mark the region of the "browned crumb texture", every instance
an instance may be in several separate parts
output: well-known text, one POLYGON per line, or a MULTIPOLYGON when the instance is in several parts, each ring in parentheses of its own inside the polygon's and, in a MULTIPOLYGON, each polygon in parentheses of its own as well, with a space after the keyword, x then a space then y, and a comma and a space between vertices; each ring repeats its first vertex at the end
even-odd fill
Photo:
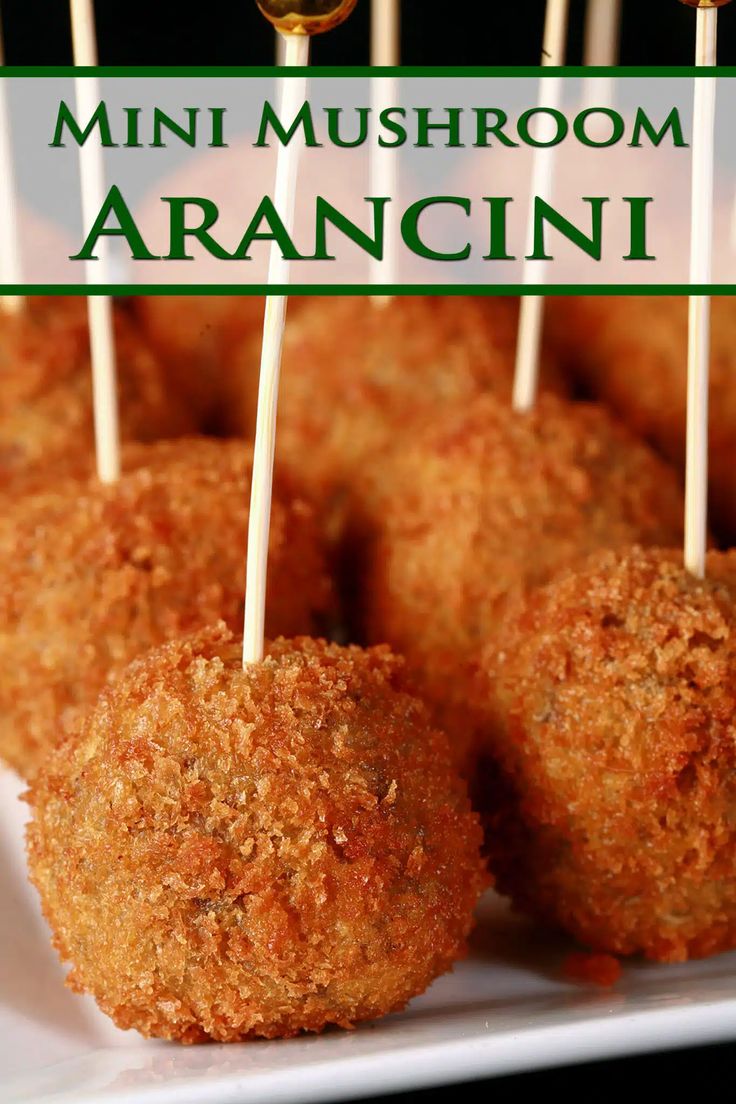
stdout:
MULTIPOLYGON (((137 297, 133 302, 133 308, 147 340, 162 362, 170 393, 180 397, 196 417, 199 427, 210 429, 227 428, 229 406, 232 400, 236 381, 232 380, 227 364, 230 348, 243 342, 253 342, 253 364, 247 367, 249 389, 257 387, 258 361, 257 348, 263 328, 264 301, 261 297, 241 296, 156 296, 137 297)), ((289 318, 299 309, 299 299, 289 303, 289 318)), ((254 425, 248 428, 247 436, 254 434, 254 425)))
POLYGON ((363 561, 360 582, 363 625, 369 642, 387 642, 406 655, 424 693, 438 706, 441 722, 458 734, 458 753, 467 752, 473 726, 468 717, 470 666, 495 629, 509 601, 597 548, 645 544, 675 544, 680 538, 684 505, 676 476, 665 464, 599 407, 542 396, 532 415, 513 415, 505 402, 486 396, 448 409, 431 427, 403 439, 402 448, 373 470, 375 485, 364 504, 364 518, 355 535, 355 557, 363 561))
MULTIPOLYGON (((21 493, 42 487, 51 479, 90 472, 94 462, 92 389, 86 306, 84 299, 70 298, 51 301, 31 297, 21 315, 3 318, 0 334, 0 492, 21 493)), ((116 307, 114 316, 118 374, 121 430, 124 439, 144 441, 177 436, 194 430, 194 421, 174 394, 168 392, 160 365, 136 333, 124 310, 116 307)))
POLYGON ((445 737, 429 728, 424 707, 404 691, 400 663, 384 649, 343 648, 307 639, 272 643, 263 663, 241 670, 240 649, 222 628, 171 643, 135 662, 115 686, 107 689, 79 733, 50 758, 30 790, 35 815, 28 834, 30 868, 61 956, 73 963, 69 983, 92 994, 119 1026, 186 1042, 286 1036, 335 1024, 345 1027, 400 1008, 463 954, 474 905, 486 879, 479 855, 480 829, 462 783, 453 771, 445 737))
MULTIPOLYGON (((687 299, 675 297, 590 297, 582 298, 561 298, 549 304, 549 343, 592 393, 608 402, 634 430, 647 438, 669 459, 684 471, 687 397, 687 299)), ((725 297, 712 300, 710 383, 710 490, 715 524, 730 541, 736 538, 736 307, 735 300, 725 297)))
MULTIPOLYGON (((323 501, 356 490, 365 493, 363 477, 367 466, 411 432, 408 427, 439 413, 449 401, 469 399, 487 390, 509 397, 512 383, 518 304, 515 300, 460 297, 398 297, 381 307, 372 307, 364 298, 338 297, 307 300, 287 323, 282 371, 279 417, 279 454, 289 463, 298 464, 313 495, 323 501)), ((233 343, 229 359, 233 394, 229 406, 229 431, 252 436, 255 427, 258 333, 254 340, 233 343)), ((542 369, 543 386, 560 388, 560 376, 548 357, 542 369)))
MULTIPOLYGON (((75 721, 78 712, 94 701, 101 687, 133 657, 163 641, 222 618, 233 627, 242 626, 252 453, 244 444, 195 438, 149 445, 130 445, 124 452, 124 475, 115 487, 73 480, 16 502, 0 518, 0 685, 0 755, 26 777, 36 769, 45 753, 75 721)), ((270 539, 267 624, 269 634, 314 632, 331 606, 331 591, 314 514, 283 473, 277 474, 270 539)))
POLYGON ((509 617, 497 648, 487 649, 479 682, 479 700, 487 712, 487 750, 497 763, 497 776, 486 797, 492 810, 488 842, 499 887, 525 909, 560 926, 597 951, 671 961, 708 955, 736 946, 736 573, 736 553, 710 553, 704 583, 684 572, 680 551, 636 550, 598 555, 577 573, 567 573, 533 595, 509 617))

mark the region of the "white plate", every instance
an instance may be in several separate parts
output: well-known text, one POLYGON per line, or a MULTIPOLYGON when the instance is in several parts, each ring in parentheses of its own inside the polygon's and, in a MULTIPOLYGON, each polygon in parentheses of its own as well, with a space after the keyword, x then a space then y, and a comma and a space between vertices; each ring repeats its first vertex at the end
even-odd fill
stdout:
POLYGON ((355 1031, 284 1041, 192 1047, 146 1041, 114 1028, 89 1000, 67 992, 32 890, 26 883, 22 845, 23 806, 16 800, 21 787, 8 773, 0 775, 0 1095, 4 1104, 259 1104, 342 1100, 542 1067, 736 1038, 736 954, 680 966, 628 965, 616 990, 603 992, 560 981, 560 967, 567 948, 530 928, 490 894, 485 903, 471 958, 403 1013, 355 1031))

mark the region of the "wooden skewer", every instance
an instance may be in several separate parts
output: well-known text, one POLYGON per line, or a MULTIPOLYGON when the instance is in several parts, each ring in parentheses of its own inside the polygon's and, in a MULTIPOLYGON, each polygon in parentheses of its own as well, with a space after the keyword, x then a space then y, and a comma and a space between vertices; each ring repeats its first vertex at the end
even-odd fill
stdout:
POLYGON ((399 65, 400 57, 400 0, 372 0, 371 19, 371 65, 375 67, 394 67, 399 65))
MULTIPOLYGON (((22 267, 17 202, 17 195, 12 148, 12 138, 6 80, 0 80, 0 285, 17 285, 22 283, 22 267)), ((4 310, 12 314, 18 313, 24 306, 24 297, 15 295, 1 295, 0 302, 4 310)), ((0 67, 5 65, 3 35, 0 26, 0 67)))
MULTIPOLYGON (((685 548, 684 555, 686 569, 696 577, 704 578, 706 565, 708 480, 708 417, 710 338, 710 296, 693 294, 689 300, 687 447, 686 462, 685 548)), ((714 141, 716 82, 714 77, 699 77, 695 79, 693 125, 690 279, 692 284, 709 284, 712 272, 714 141)), ((717 8, 699 6, 697 11, 696 62, 697 67, 715 66, 717 58, 717 8)))
MULTIPOLYGON (((400 41, 401 25, 400 0, 372 0, 371 17, 371 66, 376 67, 397 67, 400 63, 400 41)), ((390 149, 382 149, 375 143, 371 146, 370 175, 370 195, 395 197, 397 180, 396 165, 397 151, 390 149)), ((386 237, 384 261, 372 261, 373 275, 372 282, 394 284, 396 276, 396 237, 389 221, 389 231, 386 237)), ((380 76, 372 79, 372 111, 374 120, 379 117, 380 112, 397 101, 398 82, 394 76, 380 76)), ((371 301, 376 306, 384 306, 391 302, 391 296, 372 296, 371 301)))
MULTIPOLYGON (((101 483, 114 483, 120 476, 120 447, 117 390, 117 376, 111 299, 107 296, 88 296, 87 302, 92 370, 97 473, 101 483)), ((103 204, 105 195, 103 153, 100 147, 90 141, 80 148, 80 170, 82 213, 85 231, 89 228, 103 204)), ((96 37, 92 0, 70 0, 74 62, 76 66, 92 67, 97 65, 96 37)), ((75 78, 76 101, 79 118, 90 118, 101 99, 97 77, 86 76, 75 78)), ((86 263, 87 282, 109 282, 105 255, 98 261, 86 263)))
MULTIPOLYGON (((619 54, 621 19, 621 0, 588 0, 586 15, 584 38, 583 64, 588 67, 592 66, 597 67, 614 66, 618 64, 619 54)), ((586 106, 609 106, 613 98, 613 80, 609 77, 596 77, 585 80, 586 106)))
POLYGON ((584 66, 615 66, 618 60, 621 13, 621 0, 588 0, 584 39, 584 66))
MULTIPOLYGON (((243 644, 243 668, 263 660, 268 553, 279 383, 284 329, 288 299, 283 295, 267 295, 265 310, 250 505, 243 644)), ((289 7, 280 0, 255 0, 259 10, 285 37, 283 59, 285 68, 307 68, 309 61, 309 35, 323 33, 342 22, 353 10, 356 0, 324 0, 316 14, 313 4, 293 0, 289 7)), ((299 162, 302 146, 297 138, 278 148, 274 203, 290 235, 294 225, 299 162)), ((280 80, 280 118, 293 119, 307 97, 307 80, 304 73, 280 80)), ((270 286, 288 284, 290 267, 274 241, 271 247, 268 280, 270 286)))
MULTIPOLYGON (((543 296, 523 296, 520 308, 512 408, 518 412, 527 412, 532 409, 536 400, 545 301, 543 296)), ((560 66, 564 63, 570 0, 547 0, 542 61, 543 66, 560 66)), ((551 188, 553 169, 553 149, 545 148, 535 150, 532 175, 530 209, 526 253, 532 252, 533 236, 533 205, 535 196, 547 197, 551 188)), ((557 109, 561 96, 561 77, 546 77, 540 81, 540 106, 557 109)))
MULTIPOLYGON (((279 382, 287 299, 284 295, 270 295, 266 297, 250 505, 243 647, 243 667, 263 659, 268 552, 279 382)), ((278 150, 274 202, 288 231, 293 230, 299 159, 302 147, 296 138, 278 150)), ((281 119, 292 119, 306 99, 307 78, 292 77, 281 82, 281 119)), ((284 35, 284 67, 305 67, 309 60, 309 38, 305 35, 284 35)), ((271 248, 268 279, 270 285, 288 284, 290 263, 283 258, 274 242, 271 248)))

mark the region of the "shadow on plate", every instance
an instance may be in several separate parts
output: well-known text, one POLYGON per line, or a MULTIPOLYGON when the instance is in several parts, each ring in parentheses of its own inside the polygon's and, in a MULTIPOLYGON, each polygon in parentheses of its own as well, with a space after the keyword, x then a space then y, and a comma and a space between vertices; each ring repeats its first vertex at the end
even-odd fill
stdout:
POLYGON ((11 850, 8 839, 0 835, 0 1003, 31 1020, 48 1025, 73 1037, 92 1035, 92 1017, 82 1001, 64 987, 64 973, 50 942, 50 934, 32 901, 29 888, 23 881, 16 855, 11 850))

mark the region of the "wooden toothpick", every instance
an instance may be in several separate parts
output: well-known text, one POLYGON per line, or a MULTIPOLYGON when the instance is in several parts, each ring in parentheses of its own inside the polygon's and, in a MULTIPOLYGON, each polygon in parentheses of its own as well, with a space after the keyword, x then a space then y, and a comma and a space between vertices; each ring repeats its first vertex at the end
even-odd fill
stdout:
MULTIPOLYGON (((513 409, 518 412, 527 412, 533 408, 537 393, 542 331, 544 316, 544 298, 540 296, 523 296, 520 305, 513 397, 513 409)), ((561 66, 564 62, 570 0, 547 0, 542 61, 543 66, 561 66)), ((553 150, 548 147, 535 150, 533 165, 526 254, 531 253, 533 246, 534 196, 548 197, 551 189, 553 170, 553 150)), ((541 106, 555 110, 559 106, 562 88, 560 76, 541 78, 539 100, 541 106)))
MULTIPOLYGON (((268 295, 266 301, 260 370, 250 505, 243 644, 243 667, 259 662, 263 659, 268 556, 279 381, 287 300, 285 295, 268 295)), ((259 9, 285 38, 283 55, 284 67, 306 69, 309 62, 309 35, 325 32, 343 21, 355 7, 356 0, 334 0, 321 3, 319 14, 314 14, 314 4, 292 0, 285 15, 283 0, 255 0, 259 9)), ((278 148, 274 202, 288 233, 293 232, 300 155, 302 147, 300 137, 278 148)), ((303 73, 280 79, 280 118, 292 121, 307 97, 307 78, 303 73)), ((268 280, 270 286, 288 284, 290 267, 274 241, 271 247, 268 280)))
MULTIPOLYGON (((584 36, 583 64, 587 67, 610 67, 618 64, 620 47, 621 13, 621 0, 588 0, 584 36)), ((597 76, 584 80, 586 106, 610 106, 613 98, 613 79, 608 76, 597 76)))
MULTIPOLYGON (((116 362, 111 299, 107 296, 88 296, 87 303, 93 384, 93 396, 97 473, 101 483, 114 483, 120 476, 120 450, 116 362)), ((89 230, 105 199, 103 154, 100 147, 91 140, 80 147, 81 206, 85 233, 89 230)), ((93 67, 97 65, 96 35, 92 0, 70 0, 74 64, 78 67, 93 67)), ((97 108, 101 98, 98 78, 92 76, 75 78, 77 111, 79 119, 89 119, 97 108)), ((108 283, 108 270, 104 254, 99 261, 85 263, 87 282, 108 283)))
POLYGON ((394 67, 399 65, 400 57, 400 0, 372 0, 371 17, 371 66, 376 67, 394 67))
MULTIPOLYGON (((268 553, 279 382, 287 297, 282 295, 270 295, 266 297, 250 505, 244 628, 243 665, 259 662, 263 657, 268 553)), ((289 233, 293 230, 299 157, 302 146, 296 138, 286 146, 279 146, 276 174, 274 202, 289 233)), ((282 81, 280 118, 289 120, 294 117, 306 98, 307 79, 295 77, 282 81)), ((284 64, 285 68, 308 65, 309 57, 309 37, 291 34, 285 37, 284 64)), ((269 285, 283 285, 289 282, 289 262, 285 260, 274 242, 271 249, 268 279, 269 285)))
MULTIPOLYGON (((707 539, 708 461, 708 416, 710 337, 710 296, 697 294, 689 298, 685 536, 684 556, 686 569, 700 579, 705 575, 707 539)), ((714 77, 697 77, 694 82, 690 272, 690 282, 697 285, 710 284, 712 271, 714 142, 716 82, 714 77)), ((690 6, 697 6, 696 63, 698 67, 715 66, 717 58, 717 7, 685 1, 690 6)))
MULTIPOLYGON (((12 149, 12 137, 6 80, 0 78, 0 284, 5 286, 22 284, 22 268, 18 214, 16 182, 12 149)), ((1 295, 0 302, 4 310, 13 314, 19 312, 25 303, 23 297, 15 295, 1 295)), ((3 33, 0 26, 0 67, 5 65, 3 33)))
MULTIPOLYGON (((372 0, 371 17, 371 67, 396 68, 400 63, 400 0, 372 0)), ((382 148, 374 141, 371 147, 370 162, 370 195, 377 197, 395 197, 397 180, 396 163, 396 150, 382 148)), ((374 120, 378 120, 381 111, 397 103, 399 83, 394 75, 382 75, 372 78, 372 112, 374 120)), ((396 235, 392 232, 390 214, 386 236, 384 259, 380 261, 372 260, 373 275, 372 282, 394 284, 396 279, 396 235)), ((386 306, 391 300, 391 296, 372 296, 371 301, 376 306, 386 306)))
POLYGON ((621 13, 621 0, 588 0, 584 36, 584 65, 600 67, 615 66, 618 60, 621 13))

